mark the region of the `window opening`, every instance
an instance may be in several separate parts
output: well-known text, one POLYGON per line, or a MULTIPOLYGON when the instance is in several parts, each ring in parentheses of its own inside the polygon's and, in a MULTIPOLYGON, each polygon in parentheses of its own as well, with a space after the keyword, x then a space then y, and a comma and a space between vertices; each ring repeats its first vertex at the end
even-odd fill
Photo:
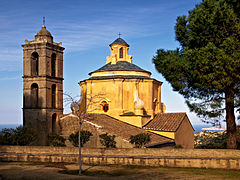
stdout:
POLYGON ((33 76, 37 76, 38 75, 39 63, 39 57, 37 52, 33 52, 31 58, 31 75, 33 76))
POLYGON ((32 106, 33 108, 37 108, 38 106, 38 85, 35 83, 31 85, 31 96, 32 100, 31 98, 32 106))
POLYGON ((55 108, 56 106, 56 86, 54 83, 52 86, 52 108, 55 108))
POLYGON ((108 112, 109 108, 109 106, 106 102, 102 107, 102 108, 104 112, 108 112))
POLYGON ((56 118, 57 116, 55 112, 52 116, 52 132, 56 132, 56 118))
POLYGON ((56 75, 56 54, 52 54, 51 59, 51 76, 55 77, 56 75))
POLYGON ((119 51, 119 58, 123 58, 123 48, 121 47, 119 51))

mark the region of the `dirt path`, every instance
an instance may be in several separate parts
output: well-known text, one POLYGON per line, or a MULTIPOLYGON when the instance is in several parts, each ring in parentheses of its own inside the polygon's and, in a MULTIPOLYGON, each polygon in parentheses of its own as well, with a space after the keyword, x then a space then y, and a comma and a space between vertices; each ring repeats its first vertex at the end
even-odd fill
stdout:
POLYGON ((64 174, 65 172, 71 173, 76 172, 79 166, 75 164, 62 164, 37 163, 15 162, 0 162, 0 180, 15 179, 33 180, 36 179, 44 180, 81 179, 114 179, 118 180, 135 179, 148 179, 152 180, 159 179, 219 179, 240 179, 240 171, 234 170, 204 169, 182 168, 148 167, 126 166, 92 166, 84 165, 82 170, 85 170, 85 175, 79 177, 78 175, 64 174))

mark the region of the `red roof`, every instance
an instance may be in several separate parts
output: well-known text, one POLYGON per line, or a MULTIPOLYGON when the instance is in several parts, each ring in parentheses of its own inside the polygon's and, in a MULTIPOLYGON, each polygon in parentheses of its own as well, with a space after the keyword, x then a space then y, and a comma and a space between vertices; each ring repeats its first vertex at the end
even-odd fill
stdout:
POLYGON ((184 119, 186 117, 187 117, 186 113, 159 113, 150 121, 142 128, 150 130, 166 131, 171 132, 176 132, 178 128, 184 119))
POLYGON ((129 139, 132 134, 133 136, 142 133, 147 133, 151 135, 151 142, 147 145, 153 144, 157 144, 172 141, 172 139, 166 137, 147 131, 143 129, 129 124, 121 121, 105 114, 89 114, 90 117, 86 120, 93 123, 99 126, 101 126, 102 131, 121 137, 126 140, 130 140, 129 139))

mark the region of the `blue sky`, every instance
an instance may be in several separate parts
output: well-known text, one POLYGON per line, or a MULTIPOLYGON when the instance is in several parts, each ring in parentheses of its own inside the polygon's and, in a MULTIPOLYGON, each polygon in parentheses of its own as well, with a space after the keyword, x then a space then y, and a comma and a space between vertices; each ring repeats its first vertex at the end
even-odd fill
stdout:
MULTIPOLYGON (((10 0, 6 1, 1 1, 0 12, 0 99, 0 124, 22 124, 22 91, 23 57, 21 44, 24 44, 25 39, 29 40, 33 40, 36 33, 41 29, 43 16, 46 16, 46 26, 53 36, 55 42, 62 42, 65 48, 64 57, 64 92, 70 93, 74 96, 80 93, 78 82, 84 79, 88 78, 88 73, 104 65, 106 61, 106 56, 109 56, 110 50, 108 45, 118 37, 117 33, 121 32, 123 38, 130 46, 129 54, 133 55, 133 63, 144 69, 152 72, 152 77, 163 82, 162 89, 162 101, 167 107, 167 112, 187 112, 192 123, 197 124, 202 123, 194 114, 190 113, 184 102, 184 98, 176 92, 173 92, 171 87, 156 70, 152 62, 152 58, 158 48, 170 49, 174 49, 180 45, 175 39, 174 27, 177 16, 186 15, 188 11, 193 9, 195 5, 201 2, 200 0, 123 0, 119 1, 99 0, 80 0, 76 1, 44 0, 39 1, 31 0, 10 0)), ((65 112, 69 112, 69 108, 65 106, 65 112)))

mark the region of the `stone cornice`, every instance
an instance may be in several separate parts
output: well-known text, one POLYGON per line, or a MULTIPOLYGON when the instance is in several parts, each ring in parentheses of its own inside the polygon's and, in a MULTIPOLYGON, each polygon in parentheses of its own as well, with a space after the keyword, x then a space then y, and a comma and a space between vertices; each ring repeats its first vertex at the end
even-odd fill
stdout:
POLYGON ((63 80, 65 79, 60 77, 56 77, 45 75, 41 75, 43 76, 23 76, 21 77, 25 79, 26 78, 45 78, 59 80, 63 80))
POLYGON ((58 45, 52 44, 53 43, 43 42, 38 42, 34 43, 30 43, 24 44, 21 46, 25 49, 31 48, 35 48, 37 46, 43 47, 42 46, 46 47, 50 47, 57 50, 63 51, 65 48, 58 45))
POLYGON ((61 111, 64 109, 62 108, 58 108, 44 107, 39 107, 35 108, 31 107, 25 107, 21 108, 24 110, 25 109, 34 109, 38 110, 49 109, 61 111))

